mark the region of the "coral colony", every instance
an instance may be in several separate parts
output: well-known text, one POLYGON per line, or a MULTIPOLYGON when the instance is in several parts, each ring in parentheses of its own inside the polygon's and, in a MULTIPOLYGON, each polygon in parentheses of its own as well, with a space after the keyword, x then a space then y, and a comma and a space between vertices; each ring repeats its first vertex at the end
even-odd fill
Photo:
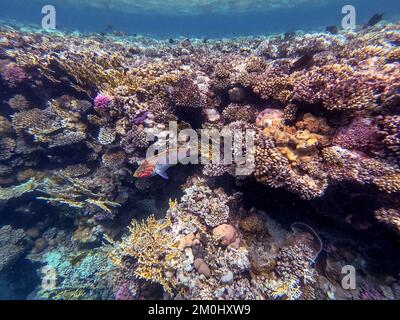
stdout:
POLYGON ((303 33, 223 40, 182 39, 160 40, 145 37, 45 32, 4 25, 0 28, 0 63, 2 104, 0 114, 0 272, 6 277, 24 261, 31 262, 32 278, 37 278, 25 296, 31 299, 111 299, 126 300, 149 299, 400 299, 399 261, 391 258, 399 255, 400 215, 400 24, 376 24, 353 32, 330 27, 326 33, 303 33), (348 289, 343 283, 345 266, 354 266, 357 287, 348 289), (192 155, 203 158, 198 164, 182 163, 192 155), (218 133, 199 140, 200 132, 218 133), (171 122, 176 124, 176 133, 170 131, 171 122), (151 148, 160 150, 149 155, 151 148))

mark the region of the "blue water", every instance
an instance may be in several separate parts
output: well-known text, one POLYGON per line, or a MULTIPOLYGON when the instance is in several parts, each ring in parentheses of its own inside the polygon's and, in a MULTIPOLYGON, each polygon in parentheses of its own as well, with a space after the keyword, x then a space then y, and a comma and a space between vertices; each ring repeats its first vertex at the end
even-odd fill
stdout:
MULTIPOLYGON (((72 31, 77 30, 81 32, 103 32, 107 26, 112 26, 114 30, 122 31, 134 34, 143 34, 158 37, 170 37, 174 36, 201 37, 247 36, 299 30, 322 30, 329 25, 340 25, 342 17, 341 11, 342 5, 349 4, 348 0, 323 1, 318 4, 314 2, 306 3, 290 8, 283 8, 272 10, 261 10, 245 12, 239 12, 233 9, 223 13, 215 13, 210 9, 211 13, 176 15, 172 13, 165 14, 157 13, 150 14, 140 9, 136 12, 128 13, 121 10, 104 7, 98 8, 91 6, 79 4, 73 5, 66 5, 59 1, 14 0, 14 1, 1 0, 0 19, 32 24, 39 24, 42 18, 41 11, 42 6, 46 4, 55 4, 57 11, 57 24, 59 29, 72 31)), ((387 20, 399 20, 400 6, 400 0, 354 0, 350 3, 357 8, 357 24, 365 24, 372 15, 378 12, 384 13, 387 20)), ((160 1, 160 11, 162 11, 162 1, 160 1)))

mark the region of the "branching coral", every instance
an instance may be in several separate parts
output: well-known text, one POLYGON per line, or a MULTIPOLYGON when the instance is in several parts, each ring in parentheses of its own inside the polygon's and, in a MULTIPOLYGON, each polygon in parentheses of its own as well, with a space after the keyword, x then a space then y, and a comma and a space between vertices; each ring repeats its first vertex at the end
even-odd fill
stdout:
POLYGON ((391 166, 384 162, 366 157, 360 154, 338 147, 328 147, 322 151, 326 164, 325 166, 330 178, 336 181, 355 181, 362 184, 373 184, 379 188, 379 189, 388 193, 398 192, 400 186, 399 182, 400 172, 397 168, 391 166))
POLYGON ((374 214, 376 218, 379 222, 383 223, 397 232, 400 233, 400 211, 397 209, 389 208, 391 209, 381 208, 374 212, 374 214))
POLYGON ((132 268, 132 263, 134 267, 134 273, 137 277, 156 282, 161 284, 167 292, 171 293, 176 284, 175 280, 171 275, 174 269, 175 264, 179 262, 179 250, 174 248, 175 239, 168 231, 171 227, 171 220, 158 221, 151 215, 145 222, 140 223, 134 220, 129 228, 130 235, 114 246, 110 253, 111 260, 118 266, 122 268, 132 268))
POLYGON ((211 227, 215 227, 228 221, 229 215, 229 207, 227 204, 229 200, 226 194, 221 192, 217 193, 209 188, 205 183, 199 180, 190 187, 185 189, 185 194, 182 198, 181 207, 204 219, 207 225, 211 227))
POLYGON ((99 133, 98 137, 98 141, 103 145, 108 145, 113 143, 116 138, 116 133, 114 129, 113 128, 105 127, 101 127, 99 133))
POLYGON ((277 100, 282 103, 288 103, 292 98, 294 91, 294 85, 295 83, 293 78, 286 74, 281 74, 269 69, 265 72, 257 77, 254 82, 254 86, 253 89, 255 93, 259 95, 266 100, 273 99, 277 100))
POLYGON ((240 121, 244 121, 250 123, 254 122, 256 112, 254 108, 248 105, 244 105, 230 104, 224 110, 222 114, 225 120, 229 122, 240 121))
POLYGON ((378 133, 380 141, 382 142, 387 152, 387 159, 395 163, 399 164, 400 154, 400 116, 396 115, 392 116, 382 116, 378 117, 378 123, 379 131, 378 133))
POLYGON ((295 77, 293 100, 314 104, 320 103, 328 110, 348 111, 367 110, 377 107, 377 98, 375 95, 379 93, 380 81, 367 73, 355 71, 350 65, 333 64, 320 67, 314 67, 308 71, 295 72, 291 77, 295 77))
POLYGON ((204 101, 199 88, 194 81, 186 77, 183 77, 172 87, 171 98, 172 103, 179 107, 198 108, 204 106, 204 101))

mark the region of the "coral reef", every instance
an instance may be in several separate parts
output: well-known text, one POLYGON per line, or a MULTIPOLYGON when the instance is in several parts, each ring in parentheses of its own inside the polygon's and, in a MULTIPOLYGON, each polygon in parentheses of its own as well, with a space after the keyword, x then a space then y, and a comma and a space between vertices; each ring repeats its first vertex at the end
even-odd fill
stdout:
POLYGON ((3 99, 0 118, 0 271, 6 270, 23 256, 57 274, 54 287, 37 286, 32 296, 37 299, 112 299, 125 300, 154 298, 179 299, 348 299, 399 298, 399 274, 391 274, 388 280, 372 272, 366 257, 373 241, 377 248, 398 240, 400 225, 399 211, 400 173, 400 73, 398 24, 379 25, 354 31, 338 30, 336 34, 304 33, 223 39, 184 39, 158 40, 141 36, 47 32, 10 26, 0 28, 0 85, 3 99), (182 162, 170 170, 169 179, 161 179, 165 168, 173 165, 148 156, 149 146, 161 148, 169 137, 166 153, 180 152, 190 140, 187 129, 192 133, 222 133, 222 137, 210 136, 189 151, 201 155, 202 163, 185 166, 182 162), (345 291, 340 286, 341 268, 350 263, 363 271, 357 276, 366 283, 357 291, 345 291), (141 180, 133 172, 142 166, 151 176, 141 180), (215 161, 228 148, 233 161, 215 161), (363 235, 349 239, 342 235, 355 231, 363 235), (20 222, 14 226, 13 215, 20 222))

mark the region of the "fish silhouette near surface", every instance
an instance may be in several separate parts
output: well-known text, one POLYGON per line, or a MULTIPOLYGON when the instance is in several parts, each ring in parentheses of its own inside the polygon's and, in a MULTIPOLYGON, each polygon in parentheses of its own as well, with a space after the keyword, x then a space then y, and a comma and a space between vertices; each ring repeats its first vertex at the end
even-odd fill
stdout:
POLYGON ((375 25, 381 21, 383 17, 383 14, 375 14, 375 15, 371 17, 367 24, 368 27, 371 27, 375 25))

